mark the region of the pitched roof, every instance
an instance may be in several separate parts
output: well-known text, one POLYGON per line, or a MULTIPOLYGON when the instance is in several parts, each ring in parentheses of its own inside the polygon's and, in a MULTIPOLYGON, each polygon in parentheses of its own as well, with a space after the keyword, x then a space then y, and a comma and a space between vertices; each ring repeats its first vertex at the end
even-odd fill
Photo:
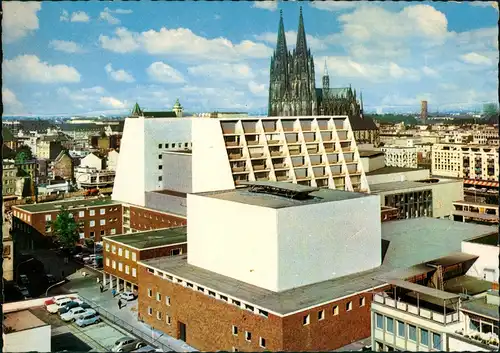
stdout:
POLYGON ((70 156, 68 151, 64 149, 58 154, 59 155, 55 158, 54 162, 57 162, 58 161, 65 156, 65 155, 71 159, 73 158, 70 156))

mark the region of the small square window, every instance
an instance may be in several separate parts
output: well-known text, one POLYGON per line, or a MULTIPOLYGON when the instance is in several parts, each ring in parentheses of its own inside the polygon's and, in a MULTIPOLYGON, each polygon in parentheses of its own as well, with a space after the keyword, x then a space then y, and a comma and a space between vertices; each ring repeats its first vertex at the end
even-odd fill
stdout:
POLYGON ((165 145, 165 148, 169 148, 169 144, 167 142, 165 145))
POLYGON ((158 157, 158 159, 162 159, 162 154, 159 154, 158 157))
POLYGON ((350 301, 346 303, 346 311, 348 311, 352 310, 352 301, 350 301))
POLYGON ((151 315, 152 315, 153 311, 154 310, 150 307, 148 307, 148 314, 151 315))
POLYGON ((46 222, 52 221, 51 220, 51 215, 49 214, 50 215, 46 215, 45 218, 46 222))
POLYGON ((232 351, 235 352, 239 352, 239 349, 235 347, 232 347, 232 351))
POLYGON ((303 325, 308 325, 310 322, 310 315, 307 315, 303 316, 303 325))
POLYGON ((161 293, 157 293, 156 295, 156 299, 157 301, 161 301, 161 293))
POLYGON ((366 306, 365 305, 365 297, 360 297, 362 298, 359 298, 360 307, 366 306))
POLYGON ((100 233, 101 236, 104 236, 105 234, 105 230, 101 230, 100 233))
POLYGON ((163 145, 161 143, 160 145, 159 143, 158 148, 161 149, 163 145))
POLYGON ((100 225, 102 226, 106 224, 106 220, 105 219, 101 219, 100 221, 100 225))
POLYGON ((90 238, 94 238, 95 237, 95 233, 96 232, 92 231, 90 233, 90 238))
POLYGON ((159 176, 158 179, 158 181, 162 181, 162 176, 159 176))
POLYGON ((83 233, 79 233, 79 239, 84 239, 85 238, 85 234, 83 233))
POLYGON ((167 315, 166 316, 166 321, 167 325, 171 325, 171 317, 167 315))
POLYGON ((113 228, 110 230, 110 234, 113 235, 117 234, 116 233, 116 229, 114 228, 113 228))
POLYGON ((266 342, 265 338, 261 337, 260 336, 259 343, 260 347, 265 348, 266 348, 266 342))
POLYGON ((103 208, 101 209, 100 210, 100 215, 104 215, 105 213, 105 209, 103 208))
POLYGON ((95 210, 89 210, 89 214, 90 216, 94 216, 95 214, 95 210))
POLYGON ((148 289, 148 297, 152 297, 152 289, 148 289))
POLYGON ((162 170, 162 167, 164 166, 160 165, 158 167, 159 170, 162 170))
POLYGON ((160 320, 162 319, 162 315, 160 311, 157 311, 157 319, 160 320))
POLYGON ((335 316, 339 314, 339 308, 336 304, 333 308, 333 315, 335 316))
POLYGON ((92 220, 89 222, 89 226, 92 227, 96 226, 95 225, 95 221, 93 220, 92 220))
POLYGON ((170 301, 170 297, 168 296, 166 296, 166 305, 169 306, 171 305, 170 301))
POLYGON ((325 317, 325 312, 326 311, 322 310, 318 312, 318 320, 323 320, 325 317))
POLYGON ((251 341, 252 336, 251 333, 251 332, 246 331, 245 333, 245 337, 246 341, 251 341))
POLYGON ((236 336, 237 334, 238 336, 238 327, 233 325, 232 328, 232 334, 236 336))

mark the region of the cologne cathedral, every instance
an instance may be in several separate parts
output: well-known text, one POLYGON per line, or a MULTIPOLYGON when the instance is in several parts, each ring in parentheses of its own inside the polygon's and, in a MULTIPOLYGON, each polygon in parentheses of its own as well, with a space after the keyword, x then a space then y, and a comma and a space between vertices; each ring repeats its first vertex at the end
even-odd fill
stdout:
POLYGON ((357 99, 356 90, 350 87, 330 88, 330 81, 326 65, 322 81, 322 88, 316 88, 313 56, 307 46, 302 10, 300 7, 299 24, 295 49, 291 53, 287 48, 282 13, 281 11, 276 48, 271 59, 268 116, 300 116, 323 115, 348 115, 357 142, 371 144, 378 146, 379 142, 378 129, 371 118, 363 116, 363 108, 362 95, 357 99))

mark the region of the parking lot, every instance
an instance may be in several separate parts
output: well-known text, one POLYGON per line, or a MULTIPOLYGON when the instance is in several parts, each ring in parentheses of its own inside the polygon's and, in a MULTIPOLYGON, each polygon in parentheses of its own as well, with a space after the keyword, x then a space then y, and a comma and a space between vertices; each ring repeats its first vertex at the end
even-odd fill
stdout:
POLYGON ((49 314, 44 307, 29 309, 32 313, 43 321, 51 325, 52 329, 52 352, 59 352, 64 350, 86 352, 90 351, 105 352, 109 352, 113 347, 115 342, 120 338, 126 336, 131 337, 131 335, 104 319, 101 323, 88 326, 82 328, 73 323, 67 323, 61 320, 58 314, 49 314))

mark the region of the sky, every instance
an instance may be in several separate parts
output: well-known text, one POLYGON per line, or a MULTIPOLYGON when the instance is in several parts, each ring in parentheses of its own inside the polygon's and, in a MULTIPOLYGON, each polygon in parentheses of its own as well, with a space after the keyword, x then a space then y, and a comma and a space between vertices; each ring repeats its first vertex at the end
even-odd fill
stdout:
POLYGON ((27 2, 3 1, 2 39, 4 60, 2 66, 4 115, 119 114, 130 111, 136 101, 145 110, 170 110, 178 97, 187 112, 240 111, 265 114, 267 110, 270 60, 276 41, 280 13, 282 9, 289 51, 294 48, 300 5, 303 9, 307 41, 315 60, 316 86, 320 87, 326 61, 330 78, 330 87, 344 87, 350 85, 363 93, 365 111, 418 111, 421 99, 428 100, 429 110, 480 109, 485 102, 498 102, 498 8, 496 3, 486 2, 333 2, 266 1, 258 2, 151 2, 147 1, 133 2, 27 2))

